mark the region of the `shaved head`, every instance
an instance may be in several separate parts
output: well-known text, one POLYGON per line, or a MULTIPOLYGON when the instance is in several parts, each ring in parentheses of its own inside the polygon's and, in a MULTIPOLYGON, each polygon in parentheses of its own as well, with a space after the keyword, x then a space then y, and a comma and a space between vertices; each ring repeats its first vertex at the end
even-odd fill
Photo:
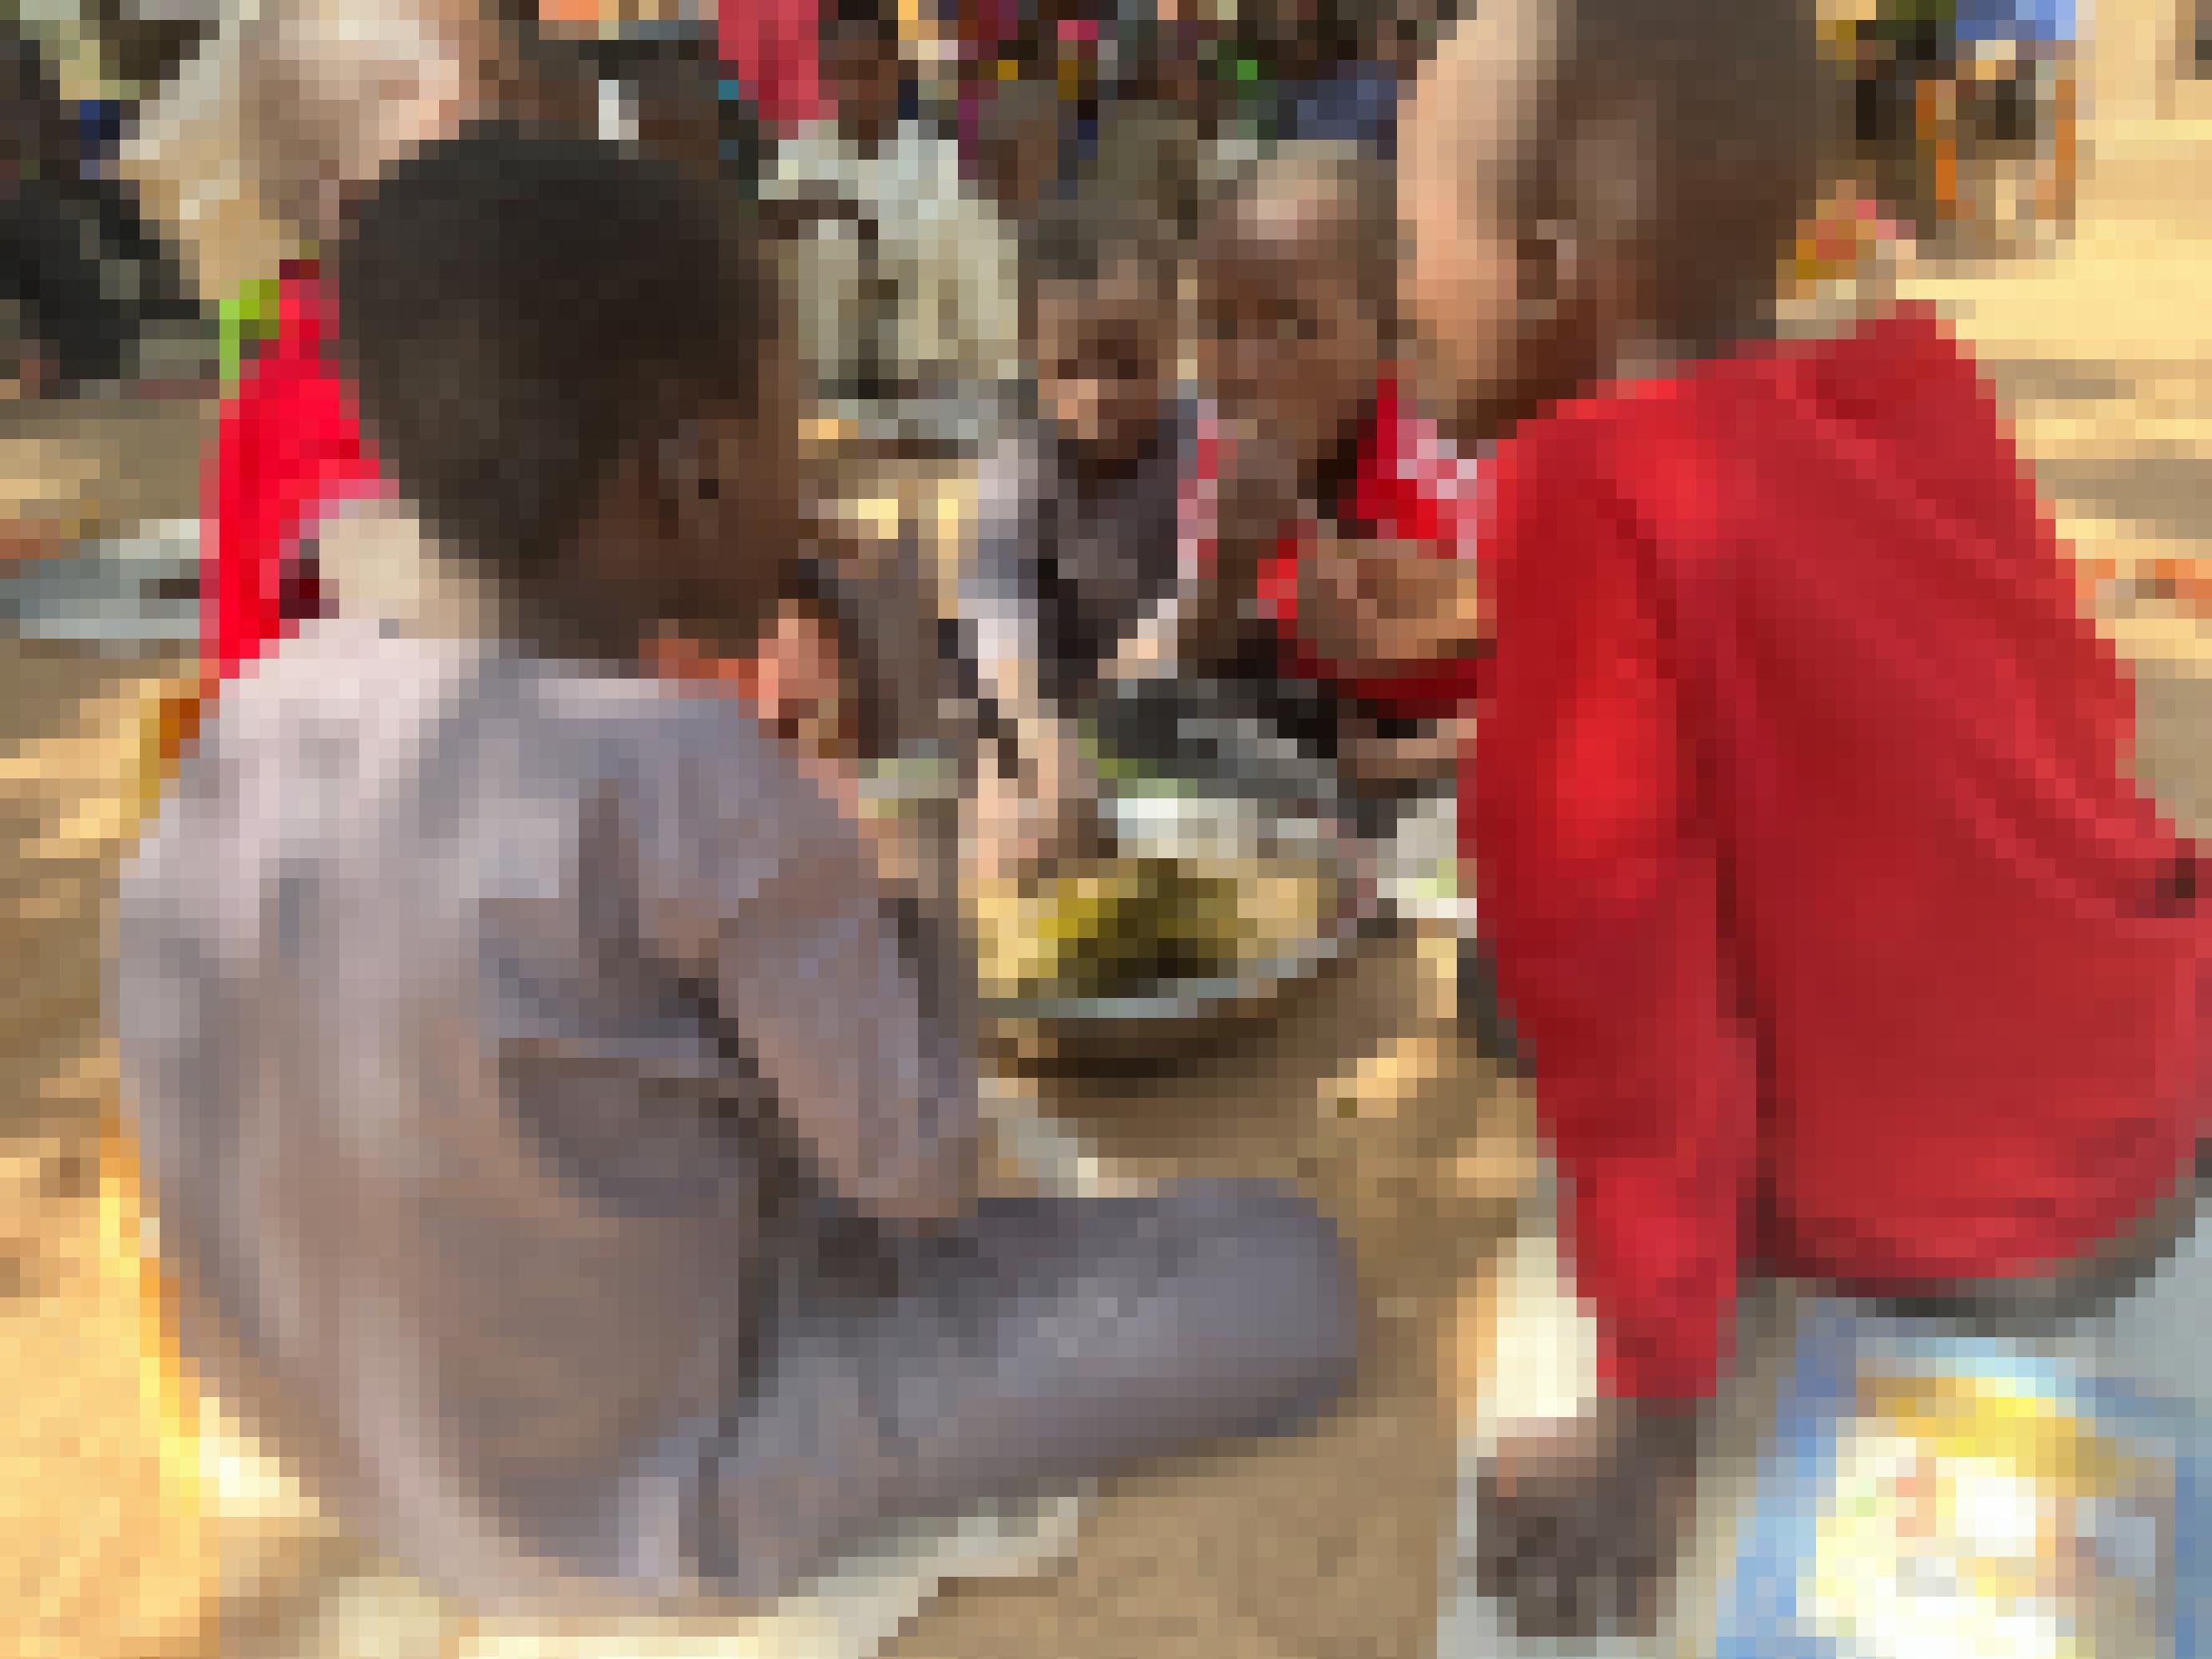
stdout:
POLYGON ((455 132, 466 121, 506 103, 560 103, 562 118, 580 121, 592 101, 577 88, 556 87, 567 76, 549 73, 519 12, 502 0, 264 0, 258 13, 240 26, 245 113, 252 159, 272 207, 312 237, 331 235, 344 188, 372 181, 385 167, 422 143, 455 132))
POLYGON ((1216 248, 1266 258, 1333 262, 1352 274, 1380 318, 1395 309, 1395 254, 1398 229, 1389 172, 1355 145, 1317 142, 1285 145, 1233 176, 1217 201, 1212 228, 1216 248))
POLYGON ((1458 378, 1510 376, 1518 342, 1495 339, 1477 349, 1464 337, 1487 315, 1492 329, 1524 328, 1532 283, 1554 301, 1602 268, 1614 325, 1634 325, 1690 349, 1710 349, 1755 328, 1771 301, 1780 258, 1828 164, 1838 83, 1820 53, 1812 0, 1766 0, 1736 7, 1705 0, 1486 0, 1468 21, 1445 38, 1410 95, 1401 125, 1401 207, 1413 246, 1406 295, 1443 358, 1460 357, 1458 378))

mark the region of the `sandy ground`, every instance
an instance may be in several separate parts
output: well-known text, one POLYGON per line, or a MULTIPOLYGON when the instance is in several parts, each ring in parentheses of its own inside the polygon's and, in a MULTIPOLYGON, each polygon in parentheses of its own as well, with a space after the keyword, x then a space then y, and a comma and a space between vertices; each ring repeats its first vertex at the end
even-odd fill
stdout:
MULTIPOLYGON (((1525 1102, 1466 1050, 1449 1026, 1449 951, 1408 933, 1378 943, 1242 1045, 1148 1081, 1029 1090, 1135 1172, 1241 1170, 1297 1179, 1330 1203, 1355 1243, 1370 1296, 1370 1358, 1355 1400, 1322 1430, 1287 1443, 1196 1460, 1109 1488, 1072 1562, 1043 1579, 956 1589, 926 1610, 889 1649, 898 1659, 1366 1658, 1430 1650, 1458 1416, 1483 1370, 1485 1270, 1526 1169, 1525 1102)), ((161 1431, 178 1403, 163 1389, 120 1150, 102 1132, 112 1100, 99 1034, 102 902, 125 839, 143 686, 173 664, 0 642, 0 871, 8 901, 0 954, 0 1382, 10 1402, 0 1437, 0 1649, 25 1659, 152 1659, 165 1653, 343 1659, 458 1654, 475 1637, 375 1571, 358 1548, 275 1505, 219 1531, 198 1519, 189 1440, 161 1431), (233 1610, 219 1636, 207 1622, 219 1599, 233 1610)), ((2124 228, 2086 232, 2069 253, 2026 269, 1923 274, 1915 283, 1976 338, 2084 560, 2199 570, 2212 540, 2212 330, 2198 306, 2207 243, 2124 228)), ((190 512, 201 415, 179 408, 45 425, 21 413, 0 420, 0 449, 18 484, 7 513, 72 512, 91 520, 190 512)), ((2212 828, 2212 631, 2181 607, 2127 599, 2111 626, 2142 667, 2145 771, 2185 817, 2212 828)))

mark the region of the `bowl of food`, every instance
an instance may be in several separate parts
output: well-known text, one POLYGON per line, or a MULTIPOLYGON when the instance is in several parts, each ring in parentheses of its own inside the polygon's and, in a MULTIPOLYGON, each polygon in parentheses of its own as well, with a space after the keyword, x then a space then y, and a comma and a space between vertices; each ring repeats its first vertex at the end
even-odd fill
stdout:
POLYGON ((1001 1034, 1024 1053, 1139 1061, 1170 1054, 1184 1040, 1267 1010, 1286 989, 1312 978, 1344 953, 1377 910, 1376 885, 1331 776, 1205 690, 1179 686, 1124 692, 1092 720, 1088 734, 1110 849, 1097 857, 1042 873, 970 882, 965 908, 976 947, 982 1007, 1001 1034))

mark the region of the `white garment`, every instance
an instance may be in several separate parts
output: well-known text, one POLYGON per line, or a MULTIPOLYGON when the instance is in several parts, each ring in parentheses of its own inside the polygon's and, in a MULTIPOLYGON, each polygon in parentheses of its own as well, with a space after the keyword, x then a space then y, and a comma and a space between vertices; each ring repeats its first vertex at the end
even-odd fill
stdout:
MULTIPOLYGON (((1018 292, 1014 242, 994 208, 962 173, 958 147, 918 122, 904 121, 873 153, 865 153, 828 122, 809 123, 781 143, 762 192, 770 199, 790 200, 812 191, 828 191, 862 210, 876 227, 875 274, 896 289, 890 369, 904 379, 947 373, 970 383, 997 386, 1012 382, 1020 370, 1018 292)), ((865 289, 872 262, 855 235, 825 229, 808 247, 800 290, 801 327, 825 380, 852 372, 871 319, 865 289)))

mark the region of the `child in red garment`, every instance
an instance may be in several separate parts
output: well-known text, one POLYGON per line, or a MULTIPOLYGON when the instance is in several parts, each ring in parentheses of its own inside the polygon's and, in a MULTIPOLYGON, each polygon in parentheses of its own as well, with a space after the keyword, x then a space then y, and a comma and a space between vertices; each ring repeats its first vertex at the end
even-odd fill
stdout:
MULTIPOLYGON (((1973 367, 1933 317, 1909 310, 1821 340, 1759 343, 1776 255, 1819 170, 1822 81, 1809 7, 1708 8, 1681 0, 1500 0, 1442 47, 1407 112, 1401 199, 1412 246, 1405 295, 1457 434, 1498 445, 1483 463, 1481 618, 1496 621, 1464 832, 1506 1006, 1531 1050, 1541 1118, 1563 1181, 1563 1255, 1600 1334, 1602 1401, 1580 1420, 1500 1449, 1481 1486, 1479 1580, 1533 1634, 1656 1626, 1699 1441, 1699 1407, 1729 1370, 1738 1283, 1761 1272, 1875 1298, 1958 1292, 1984 1308, 2153 1263, 2194 1220, 2193 1164, 2206 1115, 2201 860, 2132 782, 2130 684, 2087 621, 2047 518, 1973 367)), ((1445 652, 1418 604, 1424 561, 1313 589, 1302 615, 1379 663, 1445 652)))
POLYGON ((1200 261, 1199 364, 1218 428, 1199 445, 1195 484, 1213 495, 1209 584, 1191 622, 1194 654, 1266 684, 1309 688, 1271 699, 1292 726, 1354 777, 1384 793, 1451 764, 1450 732, 1435 728, 1466 709, 1480 680, 1477 633, 1455 629, 1469 608, 1459 601, 1472 574, 1457 556, 1471 546, 1472 471, 1408 406, 1392 370, 1391 215, 1389 178, 1353 147, 1317 143, 1287 146, 1244 175, 1213 209, 1200 261), (1370 560, 1395 569, 1399 549, 1419 550, 1443 599, 1431 607, 1443 623, 1429 660, 1407 671, 1348 672, 1330 659, 1341 641, 1301 622, 1302 594, 1322 567, 1349 585, 1370 560))
MULTIPOLYGON (((493 117, 579 131, 592 128, 600 102, 589 55, 552 36, 524 36, 478 0, 410 0, 374 5, 330 4, 274 6, 247 24, 245 125, 255 173, 275 210, 310 246, 337 235, 346 197, 415 147, 493 117)), ((209 472, 204 508, 204 653, 209 689, 239 672, 301 622, 319 614, 326 599, 299 552, 322 514, 351 497, 383 492, 377 469, 360 430, 350 393, 328 358, 326 302, 314 260, 301 258, 283 266, 276 336, 250 363, 222 412, 209 472)), ((687 166, 704 161, 693 120, 646 142, 687 166)), ((750 53, 757 45, 740 27, 723 43, 726 55, 750 53)))

